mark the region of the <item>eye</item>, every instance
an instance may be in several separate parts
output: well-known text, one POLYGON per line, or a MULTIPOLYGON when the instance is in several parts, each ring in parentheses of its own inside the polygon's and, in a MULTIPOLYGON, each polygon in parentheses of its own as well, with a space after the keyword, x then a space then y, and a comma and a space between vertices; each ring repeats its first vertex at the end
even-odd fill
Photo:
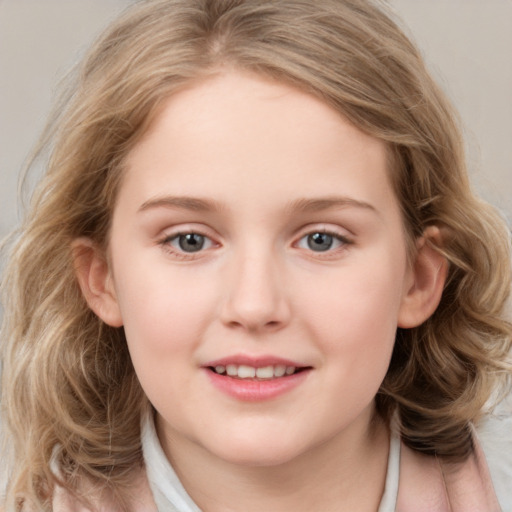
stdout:
POLYGON ((180 233, 166 238, 163 243, 170 246, 177 252, 190 253, 195 253, 208 248, 212 247, 213 243, 207 236, 194 232, 189 232, 187 233, 180 233))
POLYGON ((339 248, 349 243, 347 239, 339 235, 332 233, 319 231, 317 232, 309 233, 301 238, 297 244, 299 248, 307 249, 316 252, 324 252, 339 248))

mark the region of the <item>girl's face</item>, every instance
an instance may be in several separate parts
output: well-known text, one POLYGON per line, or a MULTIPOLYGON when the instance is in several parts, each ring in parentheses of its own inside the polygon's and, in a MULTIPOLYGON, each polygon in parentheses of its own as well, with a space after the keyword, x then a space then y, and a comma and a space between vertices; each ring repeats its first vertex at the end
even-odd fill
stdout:
POLYGON ((397 328, 405 314, 414 277, 406 258, 406 244, 400 210, 390 182, 385 144, 359 131, 323 102, 294 88, 252 75, 230 72, 208 80, 170 97, 144 139, 130 153, 114 213, 109 250, 109 280, 114 306, 109 323, 124 326, 131 357, 142 386, 158 414, 157 427, 165 449, 187 445, 199 453, 235 463, 261 465, 284 463, 328 443, 353 440, 370 425, 375 396, 388 368, 397 328))

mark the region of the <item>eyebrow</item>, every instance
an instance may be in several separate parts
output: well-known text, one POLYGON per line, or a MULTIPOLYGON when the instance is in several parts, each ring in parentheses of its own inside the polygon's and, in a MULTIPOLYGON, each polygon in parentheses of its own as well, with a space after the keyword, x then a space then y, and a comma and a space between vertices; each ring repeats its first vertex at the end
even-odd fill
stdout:
POLYGON ((220 203, 209 199, 185 196, 164 196, 150 199, 142 204, 139 209, 139 212, 161 207, 182 209, 200 212, 219 212, 222 208, 220 203))
POLYGON ((353 207, 371 211, 378 213, 377 209, 372 204, 349 197, 341 196, 329 196, 327 197, 306 199, 306 198, 294 200, 287 209, 291 212, 313 213, 335 208, 344 208, 353 207))

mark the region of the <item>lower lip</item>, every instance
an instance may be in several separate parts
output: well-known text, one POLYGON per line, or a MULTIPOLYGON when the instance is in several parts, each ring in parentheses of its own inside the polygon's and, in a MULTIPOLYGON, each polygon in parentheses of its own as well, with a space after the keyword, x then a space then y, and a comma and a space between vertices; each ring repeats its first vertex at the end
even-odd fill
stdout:
POLYGON ((233 378, 225 375, 220 375, 209 369, 205 369, 212 384, 219 390, 225 394, 242 401, 253 402, 269 400, 280 396, 292 390, 301 384, 307 377, 311 370, 307 369, 289 376, 266 380, 254 380, 233 378))

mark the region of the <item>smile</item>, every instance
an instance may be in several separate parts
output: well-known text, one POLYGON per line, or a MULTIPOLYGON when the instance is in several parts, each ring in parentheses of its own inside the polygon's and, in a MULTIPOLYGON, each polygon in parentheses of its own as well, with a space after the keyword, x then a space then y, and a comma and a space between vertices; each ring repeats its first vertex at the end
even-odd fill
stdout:
POLYGON ((313 370, 312 366, 306 366, 296 362, 271 356, 267 357, 249 357, 241 355, 237 355, 208 363, 203 367, 211 383, 219 391, 223 394, 240 401, 247 402, 264 401, 277 398, 290 392, 306 380, 313 370))
POLYGON ((285 376, 289 376, 294 374, 301 369, 294 366, 278 365, 270 365, 262 367, 257 367, 246 365, 227 364, 229 365, 217 365, 211 368, 214 372, 220 375, 226 375, 230 377, 242 379, 249 379, 268 380, 285 376))

